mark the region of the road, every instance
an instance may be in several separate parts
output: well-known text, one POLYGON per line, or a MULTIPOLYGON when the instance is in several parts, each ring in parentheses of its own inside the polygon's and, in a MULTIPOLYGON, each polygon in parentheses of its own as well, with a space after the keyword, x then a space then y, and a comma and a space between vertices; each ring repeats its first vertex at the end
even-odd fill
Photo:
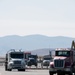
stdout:
MULTIPOLYGON (((49 75, 49 70, 47 69, 41 70, 43 69, 38 70, 34 69, 26 69, 26 71, 22 72, 24 71, 11 70, 13 71, 5 71, 5 70, 4 66, 0 66, 0 75, 49 75)), ((53 74, 56 75, 58 74, 53 74)), ((73 75, 74 75, 74 74, 73 73, 73 75)))
POLYGON ((27 70, 23 72, 15 70, 9 71, 5 71, 4 66, 0 66, 0 75, 49 75, 49 70, 37 70, 27 69, 27 70))

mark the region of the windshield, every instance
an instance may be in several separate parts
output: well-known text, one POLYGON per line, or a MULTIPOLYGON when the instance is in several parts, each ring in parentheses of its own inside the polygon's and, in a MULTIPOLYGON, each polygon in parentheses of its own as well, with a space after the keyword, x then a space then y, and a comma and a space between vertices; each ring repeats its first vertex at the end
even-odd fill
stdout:
POLYGON ((25 56, 24 55, 23 53, 11 53, 10 56, 12 58, 16 58, 21 59, 25 56))
POLYGON ((50 58, 44 58, 44 60, 50 60, 50 58))
POLYGON ((70 56, 70 51, 56 51, 56 56, 70 56))
POLYGON ((37 55, 29 55, 29 58, 32 58, 37 59, 37 55))

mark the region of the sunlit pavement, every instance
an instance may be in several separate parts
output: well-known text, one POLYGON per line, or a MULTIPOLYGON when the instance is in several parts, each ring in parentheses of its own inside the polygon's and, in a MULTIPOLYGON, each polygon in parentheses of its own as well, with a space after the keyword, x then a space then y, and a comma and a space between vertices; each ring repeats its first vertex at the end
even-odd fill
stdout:
POLYGON ((5 70, 4 66, 0 66, 0 75, 49 75, 49 70, 40 70, 30 69, 26 69, 26 71, 19 71, 15 70, 9 71, 5 71, 5 70))

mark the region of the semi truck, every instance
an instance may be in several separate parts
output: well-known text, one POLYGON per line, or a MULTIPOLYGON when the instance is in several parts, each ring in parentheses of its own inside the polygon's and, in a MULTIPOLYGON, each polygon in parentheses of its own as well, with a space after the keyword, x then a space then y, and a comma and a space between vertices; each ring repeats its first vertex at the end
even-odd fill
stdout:
POLYGON ((71 48, 57 48, 55 51, 55 55, 52 61, 51 63, 50 61, 50 63, 49 67, 50 65, 49 70, 49 74, 52 75, 56 73, 58 74, 56 75, 66 75, 64 74, 73 75, 71 74, 75 73, 75 43, 73 40, 72 43, 71 48))
POLYGON ((31 54, 28 59, 27 64, 29 66, 35 65, 37 68, 37 62, 38 64, 37 60, 38 56, 36 55, 31 54))
POLYGON ((19 50, 11 49, 6 53, 5 60, 5 71, 11 71, 13 69, 18 69, 18 71, 25 71, 26 67, 25 58, 24 60, 24 55, 25 55, 23 51, 19 50))
POLYGON ((26 66, 29 59, 29 57, 31 54, 31 52, 24 52, 25 56, 24 59, 25 57, 26 66))
POLYGON ((33 54, 30 53, 32 52, 24 52, 25 56, 25 61, 27 66, 32 66, 33 65, 37 66, 37 60, 38 56, 33 54))

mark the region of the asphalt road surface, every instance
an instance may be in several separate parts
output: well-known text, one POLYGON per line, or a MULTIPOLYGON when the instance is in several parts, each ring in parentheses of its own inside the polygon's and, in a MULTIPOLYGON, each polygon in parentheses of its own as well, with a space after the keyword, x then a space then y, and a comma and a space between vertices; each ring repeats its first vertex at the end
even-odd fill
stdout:
POLYGON ((23 72, 24 71, 11 70, 13 71, 5 71, 5 70, 4 66, 0 66, 0 75, 49 75, 49 70, 48 69, 46 70, 37 70, 27 69, 27 70, 23 72))
MULTIPOLYGON (((45 70, 39 69, 40 70, 36 69, 26 69, 26 71, 18 71, 14 69, 15 70, 9 71, 5 71, 5 70, 4 66, 0 66, 0 75, 49 75, 49 70, 47 69, 43 69, 45 70)), ((58 74, 53 74, 56 75, 58 74)), ((73 73, 73 75, 74 75, 74 74, 73 73)))

